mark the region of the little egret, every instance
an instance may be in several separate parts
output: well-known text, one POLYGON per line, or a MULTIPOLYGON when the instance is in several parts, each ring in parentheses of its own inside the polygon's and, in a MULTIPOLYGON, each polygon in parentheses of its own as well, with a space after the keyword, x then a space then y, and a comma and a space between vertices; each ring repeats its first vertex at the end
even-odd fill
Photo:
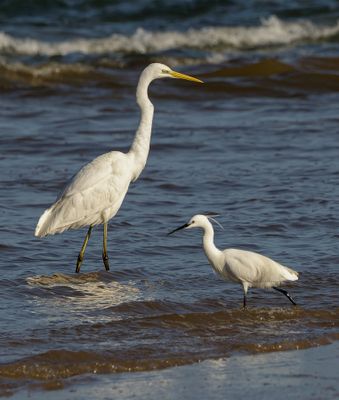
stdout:
POLYGON ((89 226, 85 239, 77 260, 76 272, 79 273, 87 244, 89 240, 93 226, 103 223, 103 246, 102 257, 106 270, 109 270, 109 262, 107 252, 107 225, 109 220, 116 215, 124 199, 130 184, 138 178, 145 166, 149 152, 154 108, 148 96, 148 87, 153 80, 161 78, 172 78, 183 79, 203 83, 199 79, 173 71, 168 66, 158 63, 152 63, 142 71, 136 90, 136 99, 141 111, 140 122, 131 147, 127 153, 112 151, 98 157, 80 169, 78 173, 72 178, 54 204, 41 215, 35 230, 35 236, 41 237, 62 232, 69 229, 77 229, 85 226, 89 226))
POLYGON ((203 245, 204 251, 213 269, 222 279, 242 284, 244 293, 243 302, 244 309, 246 306, 246 298, 247 292, 249 287, 268 288, 272 288, 283 294, 295 305, 296 304, 290 295, 286 290, 276 287, 286 281, 293 281, 298 280, 298 272, 280 264, 269 258, 260 254, 254 252, 230 248, 222 251, 217 248, 214 243, 214 228, 206 215, 195 215, 185 224, 171 231, 168 235, 182 229, 201 228, 203 231, 203 245))

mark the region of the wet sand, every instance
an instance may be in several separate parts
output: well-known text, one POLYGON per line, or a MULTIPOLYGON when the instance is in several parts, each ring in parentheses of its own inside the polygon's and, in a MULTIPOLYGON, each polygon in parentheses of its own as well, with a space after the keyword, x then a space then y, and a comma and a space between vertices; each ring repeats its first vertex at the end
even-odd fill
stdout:
POLYGON ((58 382, 49 382, 47 387, 32 386, 28 391, 17 392, 11 399, 29 398, 51 400, 62 398, 72 400, 88 398, 103 399, 163 399, 248 399, 292 400, 297 399, 337 399, 339 395, 338 368, 339 341, 327 346, 294 351, 278 352, 256 355, 242 355, 216 360, 210 360, 187 366, 174 367, 151 372, 98 375, 89 375, 64 381, 61 387, 58 382))

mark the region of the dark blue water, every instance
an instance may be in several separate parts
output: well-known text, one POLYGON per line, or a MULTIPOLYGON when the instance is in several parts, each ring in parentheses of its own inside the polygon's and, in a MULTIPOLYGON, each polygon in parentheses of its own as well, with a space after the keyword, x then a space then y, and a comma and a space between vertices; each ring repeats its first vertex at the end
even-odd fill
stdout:
POLYGON ((1 217, 0 344, 0 395, 23 394, 32 389, 36 398, 45 396, 41 390, 70 386, 76 388, 95 373, 145 371, 238 354, 296 349, 325 344, 338 338, 338 228, 339 168, 338 157, 339 43, 338 7, 333 1, 291 2, 211 2, 141 1, 130 5, 124 1, 67 1, 57 2, 10 1, 0 4, 0 103, 1 179, 0 192, 1 217), (119 214, 110 222, 108 248, 112 271, 105 273, 101 258, 102 227, 93 230, 80 275, 74 275, 76 259, 87 229, 39 239, 32 236, 39 216, 51 204, 68 179, 84 164, 110 149, 129 150, 139 118, 134 92, 141 70, 150 62, 161 61, 180 71, 200 77, 206 84, 167 80, 153 83, 149 95, 156 106, 151 151, 147 166, 138 181, 131 186, 119 214), (215 277, 202 251, 200 232, 182 232, 170 238, 165 235, 197 213, 216 212, 224 230, 216 228, 216 243, 220 248, 234 247, 258 251, 302 273, 299 281, 287 287, 299 305, 293 309, 283 295, 269 291, 250 290, 248 311, 241 310, 242 294, 240 286, 226 283, 215 277))

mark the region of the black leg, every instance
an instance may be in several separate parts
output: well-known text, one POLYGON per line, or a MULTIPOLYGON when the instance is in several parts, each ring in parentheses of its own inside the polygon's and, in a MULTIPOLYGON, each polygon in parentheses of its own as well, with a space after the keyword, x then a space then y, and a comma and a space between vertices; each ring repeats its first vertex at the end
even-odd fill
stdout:
POLYGON ((243 297, 243 309, 246 309, 246 304, 247 306, 246 298, 249 286, 247 282, 242 282, 244 296, 243 297))
POLYGON ((92 226, 90 226, 87 233, 82 247, 80 252, 78 256, 76 268, 75 272, 78 273, 80 272, 81 263, 82 263, 84 256, 85 250, 91 234, 92 226))
POLYGON ((107 253, 107 223, 108 222, 104 223, 103 238, 103 248, 102 257, 106 271, 109 271, 109 261, 107 253))
POLYGON ((296 306, 297 305, 293 299, 287 291, 283 289, 276 287, 273 286, 273 290, 274 289, 279 292, 283 294, 290 300, 292 304, 296 306))

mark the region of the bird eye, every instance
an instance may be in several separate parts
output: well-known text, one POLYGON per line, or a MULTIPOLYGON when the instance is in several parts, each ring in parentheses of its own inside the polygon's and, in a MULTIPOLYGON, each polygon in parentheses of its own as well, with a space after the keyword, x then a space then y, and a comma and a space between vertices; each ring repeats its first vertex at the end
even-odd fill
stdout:
POLYGON ((163 69, 162 72, 162 73, 169 74, 169 70, 167 70, 163 69))
POLYGON ((193 224, 196 222, 193 220, 192 223, 193 224))

